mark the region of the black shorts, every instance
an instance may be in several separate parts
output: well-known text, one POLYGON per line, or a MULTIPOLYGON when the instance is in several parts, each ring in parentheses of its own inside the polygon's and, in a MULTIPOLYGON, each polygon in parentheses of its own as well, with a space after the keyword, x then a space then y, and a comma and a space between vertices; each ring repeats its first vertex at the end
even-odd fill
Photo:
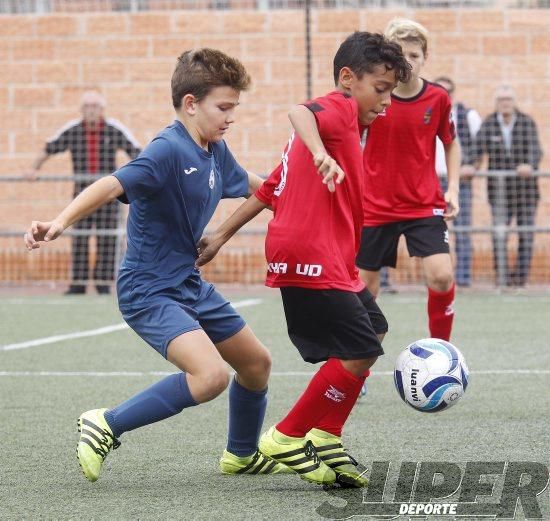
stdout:
POLYGON ((449 253, 449 231, 442 216, 430 217, 391 223, 379 226, 369 226, 362 229, 360 248, 356 258, 356 264, 359 268, 372 271, 376 271, 385 266, 396 267, 398 243, 401 235, 405 236, 409 256, 422 258, 441 253, 449 253))
POLYGON ((344 360, 360 360, 385 354, 377 335, 388 332, 388 323, 370 292, 366 289, 358 293, 333 289, 318 290, 295 287, 282 287, 281 291, 289 337, 306 362, 315 363, 332 358, 344 360))

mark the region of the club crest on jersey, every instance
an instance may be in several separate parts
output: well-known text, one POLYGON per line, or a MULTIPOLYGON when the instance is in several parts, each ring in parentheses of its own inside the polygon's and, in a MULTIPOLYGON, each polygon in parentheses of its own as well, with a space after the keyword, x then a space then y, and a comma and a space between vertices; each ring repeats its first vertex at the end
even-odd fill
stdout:
POLYGON ((432 107, 428 107, 425 112, 423 118, 424 124, 429 124, 431 120, 433 111, 432 107))
POLYGON ((209 188, 212 190, 214 188, 215 184, 215 176, 213 168, 210 173, 209 180, 209 188))

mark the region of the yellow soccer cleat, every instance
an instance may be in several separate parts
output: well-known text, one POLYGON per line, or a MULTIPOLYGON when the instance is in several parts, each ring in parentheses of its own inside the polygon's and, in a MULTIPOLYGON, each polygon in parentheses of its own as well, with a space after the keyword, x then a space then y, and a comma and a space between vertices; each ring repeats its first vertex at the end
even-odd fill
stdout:
POLYGON ((258 451, 252 455, 247 457, 239 457, 225 450, 219 463, 222 474, 269 474, 294 473, 291 469, 268 458, 258 451))
POLYGON ((120 443, 114 436, 103 415, 108 409, 95 409, 83 413, 77 420, 80 437, 77 448, 77 456, 79 464, 86 478, 94 483, 98 479, 105 458, 111 449, 115 449, 119 447, 120 443))
POLYGON ((368 482, 366 475, 368 469, 364 466, 360 464, 350 455, 345 450, 342 445, 341 438, 319 429, 313 429, 307 433, 306 438, 313 444, 320 459, 337 474, 337 482, 345 487, 356 487, 358 488, 367 486, 368 482))
POLYGON ((336 476, 335 472, 322 462, 317 455, 313 444, 304 438, 296 438, 287 436, 277 431, 275 427, 271 427, 268 431, 261 436, 259 443, 259 451, 272 460, 285 465, 298 474, 301 479, 310 482, 325 485, 332 485, 336 480, 336 476))

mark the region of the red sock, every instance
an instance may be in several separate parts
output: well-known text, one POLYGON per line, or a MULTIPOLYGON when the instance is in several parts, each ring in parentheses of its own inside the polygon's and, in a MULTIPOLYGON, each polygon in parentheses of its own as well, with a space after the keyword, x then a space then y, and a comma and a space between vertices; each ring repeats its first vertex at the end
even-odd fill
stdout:
POLYGON ((445 292, 437 292, 428 287, 428 310, 430 335, 434 338, 438 338, 449 341, 450 339, 454 314, 453 304, 455 293, 455 286, 453 282, 452 288, 445 292))
POLYGON ((352 411, 366 378, 370 375, 370 371, 367 371, 362 377, 358 377, 353 389, 353 392, 348 393, 346 402, 340 407, 331 409, 314 427, 339 437, 341 437, 343 427, 352 411))
POLYGON ((304 437, 307 432, 318 425, 320 421, 330 412, 337 409, 351 408, 355 402, 362 386, 363 379, 355 376, 344 368, 338 359, 330 358, 313 377, 305 391, 288 414, 276 427, 278 431, 288 436, 297 437, 304 437))

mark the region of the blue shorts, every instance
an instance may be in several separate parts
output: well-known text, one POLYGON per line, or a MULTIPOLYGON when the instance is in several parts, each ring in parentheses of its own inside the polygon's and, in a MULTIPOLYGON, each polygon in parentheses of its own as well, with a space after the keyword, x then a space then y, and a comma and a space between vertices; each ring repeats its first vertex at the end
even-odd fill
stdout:
POLYGON ((245 326, 245 322, 226 299, 217 292, 213 285, 204 281, 197 275, 192 275, 176 290, 167 290, 166 294, 158 294, 146 301, 140 303, 138 307, 119 307, 124 319, 131 328, 166 359, 168 344, 176 337, 192 330, 203 329, 213 343, 219 343, 231 337, 237 333, 245 326))

